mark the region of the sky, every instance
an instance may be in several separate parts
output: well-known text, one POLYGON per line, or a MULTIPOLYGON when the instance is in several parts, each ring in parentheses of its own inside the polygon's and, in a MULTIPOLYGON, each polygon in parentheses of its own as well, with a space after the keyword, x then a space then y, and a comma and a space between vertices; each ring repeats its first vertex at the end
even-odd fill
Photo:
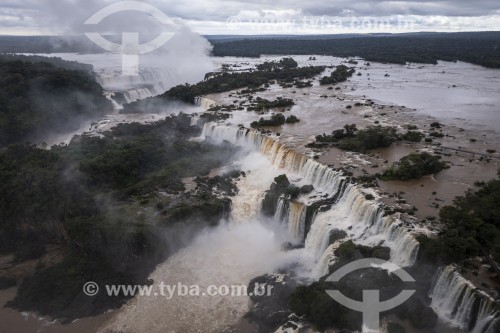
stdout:
MULTIPOLYGON (((270 34, 331 34, 354 33, 398 33, 424 31, 500 31, 500 0, 437 0, 433 1, 419 0, 410 1, 404 0, 357 0, 310 0, 306 1, 288 0, 142 0, 164 13, 177 24, 185 25, 195 32, 208 35, 221 34, 230 35, 245 34, 249 35, 270 34)), ((47 35, 80 34, 90 29, 84 22, 101 9, 113 3, 121 2, 117 0, 0 0, 0 35, 47 35)), ((144 30, 149 32, 157 30, 158 23, 148 14, 128 11, 114 14, 93 29, 111 33, 127 30, 144 30)))

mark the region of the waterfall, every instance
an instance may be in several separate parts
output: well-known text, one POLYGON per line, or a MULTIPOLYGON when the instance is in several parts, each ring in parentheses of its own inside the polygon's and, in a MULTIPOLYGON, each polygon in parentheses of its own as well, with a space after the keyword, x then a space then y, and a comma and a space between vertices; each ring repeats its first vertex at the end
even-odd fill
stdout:
MULTIPOLYGON (((391 261, 401 266, 411 266, 416 260, 419 245, 413 235, 408 232, 399 219, 391 216, 383 216, 383 210, 377 202, 366 200, 363 193, 358 186, 349 183, 332 209, 317 214, 314 220, 306 240, 306 247, 316 260, 324 256, 324 252, 328 251, 330 232, 336 229, 345 231, 349 237, 358 243, 370 246, 383 245, 391 248, 391 261)), ((324 272, 325 267, 317 269, 324 272)))
POLYGON ((479 290, 469 281, 462 277, 455 266, 447 266, 439 269, 434 279, 429 297, 432 299, 431 306, 439 317, 455 326, 472 333, 493 333, 498 328, 499 320, 499 315, 495 301, 483 292, 479 290))
POLYGON ((286 171, 296 173, 300 173, 308 160, 305 156, 287 148, 278 141, 255 130, 251 130, 243 127, 238 127, 213 123, 205 123, 203 128, 202 137, 209 138, 217 142, 228 141, 234 144, 252 149, 259 149, 271 162, 275 166, 286 171))
POLYGON ((137 88, 129 89, 123 92, 124 97, 126 101, 126 103, 130 103, 143 99, 155 96, 159 93, 154 92, 156 91, 154 90, 150 90, 150 88, 146 87, 140 87, 142 88, 137 88))
MULTIPOLYGON (((331 198, 339 196, 332 209, 317 213, 305 241, 306 250, 314 259, 319 261, 325 254, 329 247, 329 233, 334 229, 344 230, 353 239, 360 243, 373 246, 382 244, 391 248, 391 260, 401 266, 411 266, 415 261, 417 256, 419 244, 414 237, 404 226, 400 219, 389 216, 383 216, 383 209, 379 202, 365 199, 365 194, 368 190, 351 183, 341 173, 313 160, 286 147, 275 137, 269 136, 258 131, 241 127, 237 127, 214 123, 205 123, 202 136, 220 142, 225 140, 241 146, 257 148, 269 159, 274 166, 301 177, 299 184, 312 184, 316 190, 331 198)), ((294 212, 289 208, 288 217, 288 230, 298 235, 302 232, 302 214, 305 214, 305 209, 299 213, 298 207, 294 206, 294 212)), ((283 213, 280 199, 277 206, 281 217, 283 213)), ((318 271, 325 271, 321 267, 318 271)))
POLYGON ((217 105, 217 104, 214 100, 206 98, 207 97, 196 97, 195 99, 195 103, 198 107, 199 106, 205 110, 207 110, 217 105))
POLYGON ((306 206, 299 202, 291 201, 289 207, 289 214, 287 224, 289 233, 294 239, 298 243, 302 242, 305 236, 305 228, 306 206))
POLYGON ((114 99, 114 93, 109 91, 105 91, 104 94, 105 97, 112 103, 114 111, 115 110, 119 110, 124 108, 114 99))
POLYGON ((203 123, 202 118, 197 114, 193 114, 191 117, 190 127, 191 126, 199 126, 201 127, 203 123))
MULTIPOLYGON (((414 253, 418 248, 414 239, 398 220, 383 216, 383 211, 377 202, 365 199, 366 190, 351 183, 341 173, 328 168, 286 147, 275 137, 245 128, 205 123, 203 127, 203 136, 219 142, 227 140, 235 144, 250 148, 248 153, 234 163, 245 168, 246 176, 238 180, 238 194, 232 198, 231 216, 227 222, 222 221, 218 226, 204 231, 189 244, 157 267, 150 277, 156 283, 196 285, 205 291, 208 286, 233 284, 246 286, 252 278, 298 264, 305 275, 313 273, 315 277, 326 274, 330 261, 335 259, 332 254, 342 241, 329 244, 329 236, 331 228, 339 228, 360 241, 386 244, 392 248, 408 246, 407 251, 400 256, 410 261, 408 253, 414 253), (292 200, 286 195, 278 199, 275 220, 286 223, 286 228, 275 228, 267 223, 262 223, 259 208, 262 197, 273 181, 284 170, 296 184, 315 184, 315 191, 292 200), (329 199, 332 208, 317 210, 309 234, 305 235, 306 202, 313 201, 320 197, 329 199), (306 243, 304 248, 282 251, 283 229, 306 243), (313 253, 315 255, 313 267, 308 267, 313 253)), ((229 297, 218 295, 214 297, 176 297, 172 298, 141 296, 136 297, 124 307, 102 328, 101 332, 111 331, 160 333, 166 330, 181 332, 222 332, 234 328, 249 309, 249 297, 229 297)))
POLYGON ((344 177, 341 177, 339 173, 326 166, 314 161, 309 159, 305 164, 303 169, 304 177, 304 181, 313 185, 317 189, 319 189, 326 193, 335 194, 339 188, 341 183, 344 179, 344 177))
POLYGON ((285 218, 287 212, 287 208, 288 198, 284 196, 280 196, 279 200, 278 198, 277 208, 275 212, 274 219, 276 221, 279 223, 282 223, 284 218, 285 218))
POLYGON ((137 76, 123 76, 121 66, 117 67, 112 67, 100 68, 96 70, 96 80, 103 88, 112 94, 117 92, 122 93, 126 103, 130 103, 147 98, 160 95, 179 82, 180 78, 176 72, 164 67, 141 67, 137 76))
POLYGON ((274 217, 275 221, 280 224, 284 224, 290 236, 295 244, 300 244, 304 241, 305 235, 306 205, 300 202, 290 200, 289 196, 282 196, 278 199, 276 211, 274 217))
POLYGON ((97 80, 105 89, 114 90, 126 90, 137 87, 151 86, 151 91, 153 91, 157 94, 163 93, 175 84, 178 74, 168 68, 162 67, 147 67, 141 66, 138 75, 128 76, 123 76, 121 67, 114 67, 98 69, 97 71, 97 80))

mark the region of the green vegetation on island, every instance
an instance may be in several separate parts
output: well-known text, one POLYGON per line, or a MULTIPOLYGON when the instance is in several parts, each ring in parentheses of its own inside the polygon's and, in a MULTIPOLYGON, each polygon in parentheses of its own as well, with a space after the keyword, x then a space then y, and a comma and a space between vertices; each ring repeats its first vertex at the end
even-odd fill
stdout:
POLYGON ((254 121, 251 123, 251 127, 254 128, 262 127, 267 126, 280 126, 286 123, 290 124, 300 122, 300 121, 296 116, 292 115, 286 118, 283 114, 279 113, 271 116, 270 119, 265 119, 261 117, 258 121, 254 121))
POLYGON ((355 70, 344 65, 340 65, 335 68, 335 70, 331 72, 330 76, 326 76, 320 79, 320 84, 323 85, 330 84, 334 84, 346 81, 346 80, 354 74, 355 70))
POLYGON ((422 140, 425 136, 423 133, 417 131, 411 130, 408 131, 402 135, 402 139, 406 141, 415 142, 421 142, 422 140))
POLYGON ((293 58, 289 57, 287 58, 283 58, 279 61, 263 62, 265 63, 259 64, 255 67, 261 71, 279 71, 298 67, 298 64, 293 58))
MULTIPOLYGON (((389 145, 398 140, 398 136, 396 128, 392 127, 373 126, 369 126, 364 129, 358 129, 355 124, 350 125, 345 125, 343 129, 335 130, 329 135, 325 134, 316 136, 316 142, 320 144, 331 143, 340 149, 344 150, 360 152, 366 151, 372 149, 391 146, 389 145)), ((318 147, 318 145, 314 143, 308 147, 318 147)))
POLYGON ((289 99, 281 97, 277 97, 277 99, 272 101, 259 97, 252 99, 253 103, 246 109, 249 111, 259 111, 272 108, 282 108, 292 106, 294 105, 294 101, 291 99, 289 99))
POLYGON ((226 72, 193 85, 188 84, 175 86, 162 95, 132 103, 125 106, 123 112, 128 113, 139 113, 146 109, 150 109, 155 106, 158 101, 172 100, 176 100, 192 104, 194 104, 196 96, 201 96, 213 93, 225 92, 246 87, 251 88, 257 88, 270 82, 276 80, 293 82, 297 79, 304 79, 311 78, 321 73, 326 68, 323 66, 307 66, 309 67, 288 68, 269 70, 260 70, 256 71, 228 73, 226 72))
POLYGON ((386 170, 378 177, 383 180, 402 180, 417 179, 425 175, 435 174, 448 167, 446 163, 442 162, 440 156, 432 155, 426 152, 421 152, 419 153, 412 153, 402 158, 391 167, 386 170))

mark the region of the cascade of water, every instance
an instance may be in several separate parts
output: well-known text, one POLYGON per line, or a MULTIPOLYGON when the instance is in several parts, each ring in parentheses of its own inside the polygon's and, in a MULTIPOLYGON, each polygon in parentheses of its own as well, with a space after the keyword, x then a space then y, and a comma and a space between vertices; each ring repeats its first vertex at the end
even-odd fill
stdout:
POLYGON ((196 97, 195 99, 195 103, 198 107, 199 106, 205 110, 207 110, 217 105, 217 103, 213 100, 209 99, 205 97, 196 97))
POLYGON ((306 206, 300 202, 290 201, 288 221, 287 223, 289 234, 294 238, 294 240, 298 243, 302 242, 305 236, 305 226, 306 210, 306 206))
POLYGON ((176 84, 180 79, 179 74, 169 68, 159 67, 141 67, 138 74, 134 76, 123 76, 121 67, 106 67, 96 71, 97 75, 96 80, 103 88, 112 93, 118 92, 122 92, 126 103, 129 103, 155 96, 163 93, 176 84))
POLYGON ((141 66, 138 75, 124 76, 123 77, 121 67, 113 68, 105 68, 97 71, 97 76, 96 80, 106 89, 113 90, 127 90, 136 87, 147 86, 151 86, 154 91, 158 93, 162 93, 172 86, 177 82, 178 74, 168 68, 162 67, 145 67, 141 66))
POLYGON ((324 165, 309 159, 305 164, 302 170, 304 177, 305 182, 313 185, 317 189, 330 194, 335 194, 340 186, 341 182, 346 178, 341 176, 341 174, 324 165))
POLYGON ((439 269, 435 277, 429 296, 432 299, 431 306, 439 317, 449 322, 453 325, 472 333, 487 333, 494 332, 499 322, 499 314, 494 301, 485 294, 477 289, 471 282, 462 277, 454 266, 446 266, 439 269))
POLYGON ((300 202, 290 200, 289 196, 281 196, 278 200, 276 210, 274 215, 274 219, 278 224, 282 224, 286 225, 289 235, 292 239, 294 243, 299 244, 303 242, 305 237, 305 229, 306 209, 306 205, 300 202))
POLYGON ((193 126, 202 126, 202 119, 198 114, 194 114, 191 116, 191 120, 190 125, 193 126))
MULTIPOLYGON (((409 266, 415 262, 418 251, 418 243, 412 234, 405 228, 400 220, 392 217, 384 217, 382 208, 378 202, 365 199, 365 191, 354 184, 348 184, 345 177, 340 173, 286 147, 276 139, 256 131, 240 127, 227 126, 214 123, 208 123, 204 125, 202 135, 219 142, 226 140, 238 145, 256 147, 269 159, 274 166, 302 176, 301 183, 306 184, 312 184, 316 190, 325 193, 329 197, 339 196, 332 209, 317 214, 313 221, 311 229, 305 240, 306 249, 315 260, 319 260, 328 248, 329 235, 332 229, 340 229, 345 231, 354 239, 366 245, 376 245, 383 244, 390 247, 392 261, 403 266, 409 266)), ((300 230, 301 218, 294 218, 287 222, 293 221, 288 230, 300 230)))
POLYGON ((284 219, 286 216, 288 208, 288 198, 281 196, 278 200, 277 205, 276 212, 275 210, 274 220, 279 223, 282 223, 284 219))
POLYGON ((153 91, 146 87, 142 87, 140 88, 135 88, 124 91, 124 95, 126 102, 126 103, 130 103, 143 99, 155 96, 158 94, 153 90, 153 91))

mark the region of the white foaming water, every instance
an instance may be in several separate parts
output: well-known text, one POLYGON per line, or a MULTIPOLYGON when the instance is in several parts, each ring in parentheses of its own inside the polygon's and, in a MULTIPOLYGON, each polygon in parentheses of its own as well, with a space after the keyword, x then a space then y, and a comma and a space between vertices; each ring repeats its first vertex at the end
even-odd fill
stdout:
POLYGON ((262 156, 259 152, 251 152, 236 163, 241 170, 248 171, 246 177, 242 177, 238 183, 239 194, 232 199, 231 214, 231 221, 234 223, 243 223, 251 219, 258 219, 260 211, 260 204, 263 198, 265 189, 268 189, 274 178, 277 174, 275 169, 269 163, 266 158, 262 156))
MULTIPOLYGON (((406 252, 395 258, 395 262, 411 263, 418 248, 417 243, 407 231, 397 233, 394 224, 381 216, 381 211, 376 203, 366 200, 361 190, 352 184, 346 184, 345 178, 338 173, 286 148, 276 140, 252 130, 211 124, 204 124, 203 136, 220 142, 226 140, 254 151, 237 162, 247 174, 238 182, 239 194, 232 199, 232 211, 229 223, 222 222, 218 227, 204 232, 192 243, 157 267, 150 277, 156 283, 198 285, 202 291, 211 285, 247 285, 251 279, 262 274, 271 273, 295 263, 301 264, 299 275, 315 278, 325 273, 333 251, 339 243, 328 246, 329 231, 335 228, 347 230, 350 236, 366 243, 384 243, 392 248, 408 239, 406 252), (277 216, 287 218, 286 228, 267 223, 261 224, 260 205, 263 194, 270 186, 274 178, 284 171, 293 177, 301 177, 300 183, 313 183, 318 190, 332 197, 338 192, 338 201, 331 210, 316 215, 311 230, 305 240, 305 248, 288 251, 281 250, 281 244, 290 238, 283 235, 283 229, 296 240, 305 233, 305 205, 299 201, 279 200, 277 216)), ((122 309, 104 329, 128 332, 223 332, 239 321, 248 310, 249 301, 248 297, 175 297, 169 300, 164 297, 144 297, 138 296, 122 309)))
POLYGON ((195 102, 195 104, 206 110, 210 109, 212 107, 216 106, 217 104, 214 100, 206 98, 207 97, 196 97, 195 102))
POLYGON ((290 235, 294 238, 296 242, 302 242, 305 236, 305 227, 306 211, 306 207, 303 203, 292 201, 289 205, 289 214, 287 224, 290 235))
POLYGON ((344 178, 339 175, 339 173, 326 166, 309 159, 305 164, 301 172, 304 174, 304 182, 311 184, 317 189, 329 194, 332 196, 336 194, 340 187, 344 178))
MULTIPOLYGON (((358 187, 349 183, 332 209, 317 214, 308 234, 305 245, 307 250, 317 260, 324 256, 329 244, 330 233, 335 229, 343 230, 357 243, 371 246, 382 245, 390 247, 391 251, 391 261, 401 266, 410 266, 415 262, 418 251, 418 243, 413 236, 402 225, 401 221, 390 216, 384 217, 383 211, 378 204, 365 199, 363 194, 358 187)), ((318 267, 316 271, 325 272, 327 267, 318 267)), ((320 261, 320 265, 325 264, 325 261, 320 261)))
POLYGON ((491 333, 495 332, 499 324, 499 317, 494 300, 479 290, 470 282, 460 275, 460 274, 454 266, 447 266, 439 269, 434 280, 429 297, 432 299, 431 306, 440 318, 455 326, 472 333, 491 333))
POLYGON ((274 220, 279 224, 284 224, 287 230, 292 242, 295 244, 300 244, 304 241, 305 235, 306 205, 303 203, 294 200, 290 200, 289 196, 283 196, 278 199, 276 211, 274 216, 274 220))
MULTIPOLYGON (((204 127, 202 135, 218 142, 226 140, 239 145, 250 147, 257 147, 271 162, 274 166, 287 172, 301 176, 300 184, 312 184, 316 190, 326 194, 330 197, 339 196, 332 209, 317 214, 312 223, 311 229, 305 240, 305 255, 312 258, 321 265, 327 261, 321 260, 328 248, 329 236, 330 232, 335 229, 344 230, 354 240, 365 245, 383 245, 391 248, 391 261, 401 266, 410 266, 415 262, 419 245, 413 235, 405 228, 400 220, 390 216, 384 217, 383 210, 378 202, 365 199, 365 194, 361 188, 353 184, 346 184, 346 177, 328 167, 310 159, 287 148, 275 138, 270 137, 257 131, 244 128, 207 123, 204 127)), ((288 230, 300 230, 302 214, 286 212, 287 204, 279 199, 277 216, 281 220, 288 216, 288 230)), ((328 267, 316 267, 313 271, 324 272, 328 267)))
MULTIPOLYGON (((171 257, 150 275, 157 285, 162 281, 166 284, 175 285, 179 282, 185 285, 197 285, 203 293, 210 285, 247 286, 252 278, 275 271, 279 268, 291 264, 295 259, 292 253, 281 251, 281 241, 275 231, 263 225, 258 219, 262 194, 270 185, 278 172, 262 154, 254 152, 238 161, 248 174, 238 182, 239 194, 233 198, 230 223, 223 222, 217 227, 204 232, 192 243, 171 257)), ((176 332, 223 332, 239 321, 248 310, 249 300, 247 296, 214 296, 198 297, 188 296, 169 299, 159 297, 137 297, 122 309, 102 331, 113 330, 124 332, 147 332, 151 333, 176 332)))

